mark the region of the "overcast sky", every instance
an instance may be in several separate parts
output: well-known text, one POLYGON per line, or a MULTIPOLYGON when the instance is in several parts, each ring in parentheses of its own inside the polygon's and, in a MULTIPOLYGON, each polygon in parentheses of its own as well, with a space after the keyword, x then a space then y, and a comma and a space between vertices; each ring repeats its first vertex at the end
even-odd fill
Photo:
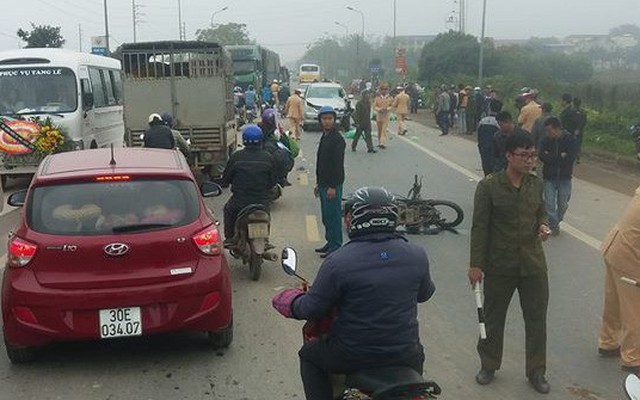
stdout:
MULTIPOLYGON (((246 24, 252 37, 281 54, 284 61, 293 61, 304 53, 305 46, 327 32, 331 35, 343 35, 346 30, 333 22, 338 21, 349 26, 350 33, 359 32, 361 27, 360 15, 346 9, 346 4, 361 10, 365 13, 365 31, 367 36, 391 35, 393 31, 393 0, 182 0, 183 15, 188 39, 193 39, 197 28, 209 26, 211 13, 228 5, 229 9, 215 16, 215 23, 237 22, 246 24)), ((640 0, 487 0, 487 35, 499 39, 523 39, 533 36, 553 36, 562 37, 573 34, 603 34, 615 26, 627 23, 640 24, 640 0)), ((3 5, 3 22, 0 26, 0 50, 15 49, 20 43, 14 33, 20 28, 28 28, 30 22, 62 26, 67 48, 79 49, 78 25, 81 25, 83 50, 87 51, 90 46, 90 37, 104 34, 103 0, 0 0, 3 5)), ((453 10, 458 8, 456 0, 397 0, 397 35, 436 34, 450 28, 446 21, 453 10)), ((142 6, 143 20, 138 29, 138 42, 165 39, 178 39, 178 0, 135 0, 142 6)), ((107 0, 113 50, 119 43, 132 41, 132 0, 107 0)), ((467 33, 480 35, 482 0, 467 0, 467 33)))

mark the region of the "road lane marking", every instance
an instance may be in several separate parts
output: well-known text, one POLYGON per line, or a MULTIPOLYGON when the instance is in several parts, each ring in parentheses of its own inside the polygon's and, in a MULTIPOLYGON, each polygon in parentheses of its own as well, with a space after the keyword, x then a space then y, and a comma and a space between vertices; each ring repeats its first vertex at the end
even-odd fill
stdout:
POLYGON ((301 186, 308 186, 308 176, 306 173, 302 173, 300 174, 299 175, 298 180, 301 186))
POLYGON ((307 240, 310 242, 320 242, 320 237, 318 229, 317 219, 315 215, 306 215, 306 226, 307 240))
MULTIPOLYGON (((398 138, 422 152, 460 173, 473 181, 478 182, 483 178, 480 175, 476 174, 460 165, 427 148, 404 137, 398 136, 398 138)), ((589 246, 599 251, 601 247, 601 241, 592 236, 565 222, 561 222, 563 230, 575 238, 589 246)))

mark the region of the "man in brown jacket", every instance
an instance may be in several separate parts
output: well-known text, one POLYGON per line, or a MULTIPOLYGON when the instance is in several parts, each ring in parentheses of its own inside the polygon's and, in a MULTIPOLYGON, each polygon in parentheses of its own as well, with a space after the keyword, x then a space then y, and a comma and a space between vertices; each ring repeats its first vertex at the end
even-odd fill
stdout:
POLYGON ((605 284, 605 297, 601 328, 598 343, 600 356, 621 356, 622 369, 640 375, 640 315, 639 311, 640 301, 640 287, 636 287, 622 280, 623 277, 640 283, 640 215, 640 187, 639 187, 625 212, 603 242, 602 249, 604 261, 606 267, 605 284))
POLYGON ((289 125, 290 129, 293 134, 295 139, 299 141, 301 134, 300 129, 300 125, 304 117, 304 100, 301 96, 301 90, 296 88, 293 95, 289 97, 285 105, 284 111, 289 119, 289 125))
POLYGON ((380 93, 375 99, 373 106, 374 110, 376 113, 376 119, 378 131, 378 147, 384 149, 386 148, 386 141, 387 129, 389 121, 389 112, 393 104, 393 99, 389 94, 389 87, 387 83, 382 83, 380 86, 380 93))
POLYGON ((406 92, 402 86, 397 87, 398 93, 395 98, 393 104, 397 117, 398 125, 398 135, 405 135, 407 131, 405 124, 405 118, 409 112, 409 108, 411 100, 410 96, 406 92))

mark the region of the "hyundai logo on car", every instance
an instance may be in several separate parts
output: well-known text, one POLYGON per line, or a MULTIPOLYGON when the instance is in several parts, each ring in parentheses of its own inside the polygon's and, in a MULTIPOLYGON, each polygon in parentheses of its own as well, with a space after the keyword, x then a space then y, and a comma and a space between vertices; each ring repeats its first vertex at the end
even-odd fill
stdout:
POLYGON ((129 246, 125 244, 121 243, 113 243, 106 245, 104 248, 105 253, 110 256, 116 257, 118 256, 122 256, 128 252, 129 248, 129 246))

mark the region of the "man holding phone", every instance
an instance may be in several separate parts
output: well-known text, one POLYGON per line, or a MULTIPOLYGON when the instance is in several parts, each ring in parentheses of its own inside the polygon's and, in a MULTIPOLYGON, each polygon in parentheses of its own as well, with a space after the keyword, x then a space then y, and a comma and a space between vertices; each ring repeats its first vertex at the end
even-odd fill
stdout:
POLYGON ((507 164, 506 170, 491 174, 480 181, 476 189, 471 237, 470 265, 468 276, 471 285, 484 282, 484 309, 487 338, 479 340, 477 348, 481 361, 481 369, 475 380, 482 385, 487 385, 494 379, 495 371, 500 368, 502 360, 505 319, 512 296, 517 288, 525 322, 526 342, 526 375, 534 389, 540 393, 549 393, 550 387, 545 377, 546 367, 546 319, 549 291, 546 262, 542 244, 551 235, 543 195, 543 182, 536 176, 530 173, 536 161, 535 147, 531 136, 525 133, 518 132, 506 138, 505 145, 507 164))

